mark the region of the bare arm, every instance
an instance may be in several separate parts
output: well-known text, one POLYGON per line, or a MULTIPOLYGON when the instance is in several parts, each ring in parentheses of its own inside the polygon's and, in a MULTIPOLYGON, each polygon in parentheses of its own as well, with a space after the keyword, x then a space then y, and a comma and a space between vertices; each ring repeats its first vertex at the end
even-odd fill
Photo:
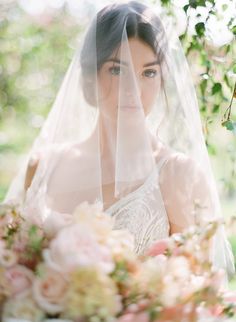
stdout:
POLYGON ((39 160, 38 158, 34 158, 29 161, 28 166, 26 172, 24 186, 25 191, 29 188, 31 184, 33 179, 38 166, 39 160))

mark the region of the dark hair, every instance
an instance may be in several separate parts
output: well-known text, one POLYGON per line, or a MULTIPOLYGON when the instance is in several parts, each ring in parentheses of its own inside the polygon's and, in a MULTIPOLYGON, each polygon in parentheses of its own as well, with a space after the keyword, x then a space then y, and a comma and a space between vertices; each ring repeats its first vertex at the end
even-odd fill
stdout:
POLYGON ((148 11, 148 18, 144 11, 148 10, 147 6, 136 1, 131 1, 127 3, 117 3, 104 7, 96 16, 88 30, 84 40, 83 46, 80 55, 80 61, 82 72, 83 86, 86 99, 91 98, 91 93, 86 93, 91 86, 93 75, 95 68, 99 71, 99 70, 103 64, 119 46, 122 40, 122 33, 126 22, 126 32, 128 38, 137 38, 149 45, 157 56, 158 60, 161 62, 163 58, 163 49, 164 31, 160 19, 152 12, 148 11), (161 41, 162 50, 159 45, 160 40, 161 41))

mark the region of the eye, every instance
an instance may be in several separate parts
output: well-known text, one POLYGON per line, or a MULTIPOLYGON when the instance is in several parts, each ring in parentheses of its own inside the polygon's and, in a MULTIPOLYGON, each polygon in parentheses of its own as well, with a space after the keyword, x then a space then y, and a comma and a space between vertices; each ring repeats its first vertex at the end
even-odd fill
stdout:
POLYGON ((109 72, 113 75, 117 76, 121 74, 121 70, 120 66, 113 66, 109 68, 109 72))
POLYGON ((148 69, 144 71, 142 75, 148 78, 153 78, 157 75, 157 71, 154 69, 148 69))

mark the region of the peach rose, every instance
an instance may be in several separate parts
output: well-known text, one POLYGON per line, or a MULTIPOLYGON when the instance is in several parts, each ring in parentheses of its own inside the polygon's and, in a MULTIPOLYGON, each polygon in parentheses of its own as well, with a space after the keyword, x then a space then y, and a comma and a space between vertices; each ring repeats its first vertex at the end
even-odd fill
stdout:
POLYGON ((117 322, 149 322, 150 319, 149 318, 148 313, 144 312, 139 312, 141 313, 130 313, 123 315, 118 318, 117 322))
POLYGON ((60 273, 55 271, 48 267, 42 267, 42 271, 40 275, 34 280, 33 287, 33 295, 35 300, 39 307, 45 311, 50 314, 57 314, 63 312, 63 306, 66 293, 67 289, 67 282, 60 273))
POLYGON ((161 311, 159 316, 157 320, 154 321, 157 322, 168 322, 173 321, 171 322, 190 321, 198 321, 197 319, 197 315, 195 307, 188 308, 187 306, 179 304, 172 306, 163 308, 163 310, 161 311))
POLYGON ((11 296, 15 297, 16 296, 26 296, 31 290, 32 284, 34 279, 34 275, 32 271, 25 267, 21 265, 16 265, 14 266, 9 268, 5 273, 5 280, 7 287, 7 289, 11 296))

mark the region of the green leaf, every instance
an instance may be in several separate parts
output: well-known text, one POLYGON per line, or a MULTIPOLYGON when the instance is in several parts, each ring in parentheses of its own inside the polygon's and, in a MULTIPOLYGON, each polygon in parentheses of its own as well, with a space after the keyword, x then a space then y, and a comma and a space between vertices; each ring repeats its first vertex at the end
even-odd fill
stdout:
POLYGON ((234 26, 233 26, 231 30, 234 35, 236 35, 236 25, 234 26))
POLYGON ((219 111, 220 105, 218 104, 214 104, 212 111, 212 113, 218 113, 219 111))
POLYGON ((227 55, 229 53, 231 49, 231 45, 229 44, 225 46, 225 51, 227 55))
POLYGON ((189 6, 192 8, 196 9, 197 7, 197 1, 195 0, 189 0, 189 6))
POLYGON ((234 74, 235 73, 236 75, 236 64, 235 63, 232 69, 234 74))
POLYGON ((161 4, 165 6, 166 6, 171 3, 169 2, 172 0, 161 0, 161 4))
POLYGON ((202 37, 204 35, 205 31, 205 24, 202 22, 200 22, 196 24, 195 27, 196 32, 199 37, 202 37))
POLYGON ((215 82, 212 88, 212 95, 213 95, 222 91, 222 85, 221 84, 217 82, 216 84, 215 82))
POLYGON ((229 79, 227 75, 225 73, 224 78, 224 80, 228 87, 230 87, 229 79))
POLYGON ((227 121, 222 122, 222 126, 226 127, 228 129, 226 130, 232 131, 236 136, 236 122, 229 120, 225 120, 227 121))
POLYGON ((186 4, 183 8, 183 9, 187 15, 187 11, 189 7, 189 4, 186 4))
POLYGON ((206 59, 203 58, 202 64, 207 67, 208 71, 210 69, 212 64, 211 61, 205 58, 206 59))
POLYGON ((205 91, 206 93, 207 84, 207 80, 205 79, 203 79, 200 84, 200 87, 201 93, 204 97, 205 91))
POLYGON ((207 142, 206 142, 208 153, 211 155, 216 155, 216 149, 214 145, 207 142))

